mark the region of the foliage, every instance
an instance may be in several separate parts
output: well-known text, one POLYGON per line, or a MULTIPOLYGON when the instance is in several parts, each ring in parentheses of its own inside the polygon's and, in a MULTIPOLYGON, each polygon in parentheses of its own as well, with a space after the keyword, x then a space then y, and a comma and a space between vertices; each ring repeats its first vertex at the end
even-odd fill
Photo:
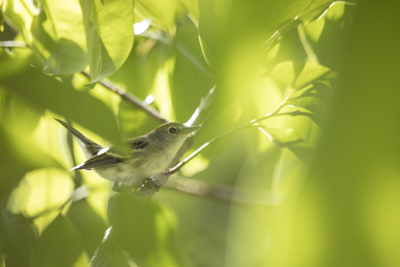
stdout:
POLYGON ((86 266, 101 243, 106 229, 113 226, 110 266, 391 266, 397 265, 400 215, 397 210, 400 202, 398 121, 399 115, 397 76, 400 38, 396 23, 400 5, 394 1, 383 3, 316 0, 281 1, 159 0, 38 0, 0 0, 0 133, 0 171, 0 266, 86 266), (85 158, 77 145, 53 118, 63 118, 100 144, 121 144, 121 140, 147 133, 160 123, 142 110, 148 106, 164 119, 187 122, 198 107, 203 127, 185 156, 213 138, 223 136, 183 167, 149 200, 133 194, 111 192, 111 185, 91 172, 67 171, 85 158), (144 101, 141 110, 116 93, 133 95, 144 101), (253 125, 231 133, 224 134, 242 125, 253 125))

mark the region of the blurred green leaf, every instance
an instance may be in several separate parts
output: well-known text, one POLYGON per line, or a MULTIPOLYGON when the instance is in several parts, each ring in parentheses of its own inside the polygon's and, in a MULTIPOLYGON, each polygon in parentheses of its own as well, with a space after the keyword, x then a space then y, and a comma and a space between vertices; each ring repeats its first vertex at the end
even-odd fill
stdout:
POLYGON ((35 8, 32 3, 27 1, 21 0, 6 0, 5 4, 5 8, 4 15, 10 20, 11 26, 17 30, 20 30, 22 33, 26 42, 30 45, 32 40, 31 29, 32 21, 35 14, 35 8))
POLYGON ((21 214, 14 214, 6 210, 4 204, 6 203, 1 203, 0 235, 0 248, 4 254, 6 266, 30 266, 32 249, 36 242, 38 233, 37 230, 32 223, 32 219, 26 217, 21 214))
POLYGON ((356 1, 355 0, 351 1, 343 1, 321 0, 317 0, 311 2, 299 17, 302 21, 304 23, 311 21, 326 14, 327 11, 331 8, 336 5, 355 5, 356 1))
POLYGON ((330 88, 326 84, 319 82, 315 82, 298 89, 291 94, 289 98, 285 101, 285 105, 291 105, 304 108, 320 116, 324 114, 327 110, 327 104, 330 103, 332 96, 332 92, 330 88))
MULTIPOLYGON (((5 5, 4 0, 0 0, 0 32, 3 32, 4 30, 4 10, 5 5)), ((0 258, 0 262, 2 261, 0 258)))
POLYGON ((112 196, 109 201, 108 210, 108 217, 117 242, 132 258, 139 266, 181 266, 179 259, 177 258, 177 254, 173 240, 174 221, 169 211, 141 196, 132 194, 118 194, 112 196))
POLYGON ((84 23, 87 39, 87 45, 88 61, 90 68, 90 78, 93 83, 109 76, 119 69, 128 57, 133 45, 134 37, 133 25, 134 23, 134 15, 133 11, 135 2, 131 0, 80 0, 81 5, 83 12, 84 23))
POLYGON ((176 52, 175 67, 172 76, 171 96, 175 111, 177 121, 187 121, 190 115, 195 111, 195 107, 199 105, 199 100, 207 94, 210 89, 214 86, 214 81, 210 76, 207 64, 201 56, 201 49, 198 40, 198 31, 194 25, 190 25, 188 26, 182 26, 178 27, 174 41, 176 52), (181 53, 182 49, 186 54, 181 53), (200 66, 196 65, 197 62, 200 66))
POLYGON ((137 0, 135 8, 135 12, 139 13, 142 19, 150 19, 152 26, 159 29, 163 30, 167 32, 175 25, 175 14, 177 6, 177 2, 173 0, 137 0))
POLYGON ((283 84, 292 86, 295 88, 302 86, 315 80, 327 80, 336 77, 336 73, 324 66, 316 64, 310 63, 299 63, 291 61, 286 61, 277 65, 269 74, 271 78, 283 84))
POLYGON ((68 212, 67 217, 73 224, 79 233, 82 238, 85 248, 88 253, 88 255, 92 256, 99 245, 100 244, 105 231, 107 228, 106 224, 101 218, 93 209, 89 204, 85 198, 79 201, 72 204, 68 212))
POLYGON ((0 127, 0 148, 1 146, 0 154, 2 159, 0 162, 0 169, 3 173, 0 180, 0 195, 3 196, 8 195, 12 188, 15 187, 25 174, 26 173, 32 170, 45 167, 61 167, 60 164, 53 159, 36 148, 36 146, 25 138, 26 133, 12 132, 7 129, 2 125, 0 127))
POLYGON ((116 120, 111 111, 101 101, 86 93, 76 91, 73 87, 60 82, 53 78, 41 73, 34 69, 29 67, 16 75, 9 76, 3 81, 7 89, 25 99, 34 106, 49 109, 69 119, 73 120, 116 144, 120 143, 120 137, 116 120), (102 120, 93 119, 97 117, 102 120), (90 112, 87 111, 90 106, 90 112))
POLYGON ((343 55, 341 53, 340 82, 333 105, 329 130, 321 139, 315 162, 306 178, 297 201, 292 223, 291 258, 287 265, 310 266, 394 266, 398 264, 400 232, 398 226, 400 222, 399 208, 400 204, 400 137, 400 115, 398 76, 400 69, 400 33, 397 25, 400 6, 399 1, 388 1, 383 5, 368 1, 360 1, 354 26, 347 36, 343 55))
POLYGON ((306 24, 311 21, 320 17, 324 16, 329 9, 333 6, 337 4, 345 4, 354 5, 354 2, 346 1, 319 0, 313 1, 304 0, 300 1, 292 1, 288 7, 284 7, 284 11, 280 17, 275 21, 280 28, 275 31, 273 35, 263 44, 262 48, 263 52, 269 50, 275 42, 280 40, 282 36, 286 35, 290 31, 298 27, 301 23, 306 24))
POLYGON ((82 71, 86 65, 86 43, 81 9, 78 0, 73 0, 65 2, 61 2, 56 0, 41 0, 42 8, 39 14, 34 17, 31 30, 33 39, 31 45, 32 48, 43 62, 43 71, 55 75, 62 75, 71 74, 82 71))
POLYGON ((261 126, 260 130, 268 136, 277 146, 282 147, 286 147, 290 149, 295 155, 307 165, 309 166, 313 161, 314 156, 315 152, 293 129, 289 128, 278 129, 276 128, 270 128, 265 126, 261 126))
POLYGON ((88 258, 85 252, 81 237, 75 229, 66 218, 60 214, 47 228, 37 242, 34 248, 32 258, 32 266, 45 267, 63 266, 67 267, 76 266, 86 266, 88 263, 88 258))
POLYGON ((214 99, 214 90, 216 90, 216 87, 213 87, 204 98, 202 97, 200 101, 200 105, 192 115, 191 117, 185 124, 189 126, 202 124, 210 115, 213 109, 214 99))
POLYGON ((198 0, 178 0, 178 2, 182 4, 189 13, 189 16, 192 20, 195 25, 198 26, 199 14, 199 7, 198 0))

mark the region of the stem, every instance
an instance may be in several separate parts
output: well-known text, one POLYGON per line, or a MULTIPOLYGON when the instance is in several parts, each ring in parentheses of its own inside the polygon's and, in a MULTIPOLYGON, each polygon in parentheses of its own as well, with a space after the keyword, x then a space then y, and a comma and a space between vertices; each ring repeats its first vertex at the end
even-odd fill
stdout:
MULTIPOLYGON (((169 121, 165 119, 166 118, 163 118, 159 112, 153 108, 147 105, 143 104, 143 103, 140 99, 126 91, 126 90, 120 88, 110 81, 102 80, 98 82, 100 84, 107 89, 114 92, 118 94, 121 98, 130 103, 144 112, 154 119, 160 122, 161 123, 165 123, 169 121)), ((85 72, 80 72, 86 77, 90 78, 89 74, 85 72)))

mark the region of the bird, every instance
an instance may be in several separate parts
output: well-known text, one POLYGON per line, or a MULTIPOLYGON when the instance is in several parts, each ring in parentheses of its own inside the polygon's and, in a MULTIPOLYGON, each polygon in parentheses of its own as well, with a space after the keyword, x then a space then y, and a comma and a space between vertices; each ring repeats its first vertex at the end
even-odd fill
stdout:
POLYGON ((125 151, 116 147, 104 147, 91 140, 70 125, 63 121, 55 118, 64 127, 75 137, 82 149, 87 160, 84 162, 70 169, 70 171, 77 170, 92 170, 97 173, 100 177, 114 182, 113 190, 117 192, 126 187, 130 187, 145 179, 153 176, 166 170, 171 163, 179 149, 190 134, 200 128, 199 126, 187 126, 181 123, 175 122, 170 122, 162 124, 150 132, 144 135, 128 139, 124 143, 126 147, 125 151))

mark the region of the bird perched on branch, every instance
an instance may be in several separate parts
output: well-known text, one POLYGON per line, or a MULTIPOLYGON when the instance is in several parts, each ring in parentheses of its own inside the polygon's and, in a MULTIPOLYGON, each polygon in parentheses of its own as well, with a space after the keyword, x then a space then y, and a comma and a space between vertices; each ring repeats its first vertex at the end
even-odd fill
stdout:
POLYGON ((121 149, 114 147, 104 147, 90 140, 77 130, 63 121, 55 119, 72 133, 80 145, 87 159, 88 160, 70 170, 93 170, 100 176, 108 180, 114 181, 113 191, 118 191, 122 187, 128 187, 145 179, 166 170, 174 158, 179 149, 190 134, 200 128, 196 126, 189 127, 177 122, 171 122, 163 124, 159 126, 147 134, 129 139, 125 141, 127 148, 125 152, 121 149))

